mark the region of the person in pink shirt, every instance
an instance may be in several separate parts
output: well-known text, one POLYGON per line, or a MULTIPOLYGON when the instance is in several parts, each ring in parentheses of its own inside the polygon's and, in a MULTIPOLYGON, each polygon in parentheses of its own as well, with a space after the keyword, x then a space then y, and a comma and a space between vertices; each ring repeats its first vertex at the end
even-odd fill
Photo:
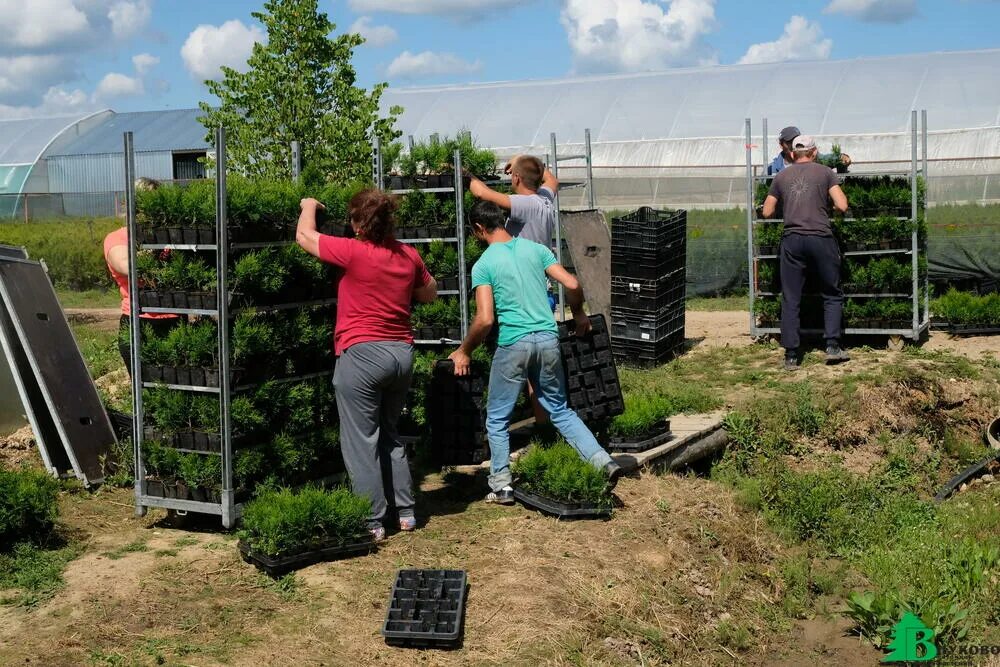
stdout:
MULTIPOLYGON (((128 276, 129 264, 128 231, 126 227, 122 227, 109 233, 105 238, 103 244, 104 257, 110 274, 117 286, 121 297, 121 312, 118 341, 118 347, 127 371, 131 376, 130 340, 130 324, 131 320, 128 276)), ((163 337, 184 318, 172 314, 144 313, 140 315, 140 321, 151 328, 158 337, 163 337)), ((159 187, 159 182, 148 178, 139 178, 135 184, 136 190, 151 190, 159 187)))
POLYGON ((324 206, 315 199, 302 199, 296 241, 307 252, 341 269, 334 346, 337 359, 333 381, 340 420, 341 449, 354 492, 369 497, 373 505, 368 528, 378 542, 385 538, 384 522, 388 507, 386 486, 390 486, 401 530, 412 531, 416 526, 411 475, 405 449, 398 437, 397 426, 411 382, 414 352, 410 318, 412 302, 431 303, 437 296, 437 284, 416 250, 395 240, 393 215, 397 204, 391 196, 370 188, 352 197, 347 210, 356 237, 352 239, 321 234, 316 230, 316 212, 324 206))

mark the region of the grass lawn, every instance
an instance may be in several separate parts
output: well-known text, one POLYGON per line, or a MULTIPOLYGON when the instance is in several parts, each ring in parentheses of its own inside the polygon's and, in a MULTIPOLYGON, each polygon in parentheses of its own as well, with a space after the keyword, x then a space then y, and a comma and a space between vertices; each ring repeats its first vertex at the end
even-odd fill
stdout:
POLYGON ((57 297, 63 309, 99 309, 108 309, 121 307, 121 298, 117 290, 109 290, 93 289, 82 291, 78 291, 63 289, 56 289, 57 297))

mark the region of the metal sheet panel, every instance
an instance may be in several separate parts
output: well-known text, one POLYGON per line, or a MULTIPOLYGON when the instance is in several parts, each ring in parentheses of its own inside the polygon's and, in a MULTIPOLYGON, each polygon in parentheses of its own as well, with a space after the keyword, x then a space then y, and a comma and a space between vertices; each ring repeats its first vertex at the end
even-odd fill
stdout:
POLYGON ((20 404, 32 427, 38 449, 44 465, 49 472, 55 476, 71 473, 73 469, 45 401, 17 335, 11 318, 3 301, 0 299, 0 346, 9 369, 12 382, 16 390, 15 402, 19 400, 20 404))
POLYGON ((610 318, 611 232, 602 213, 596 209, 584 211, 561 211, 560 216, 563 236, 566 240, 578 279, 584 291, 590 315, 602 314, 610 318))
POLYGON ((109 453, 115 437, 105 410, 48 277, 40 263, 21 260, 0 260, 0 293, 15 331, 75 473, 88 486, 103 482, 101 458, 109 453))
MULTIPOLYGON (((46 158, 51 192, 58 193, 74 193, 121 192, 124 181, 124 172, 121 152, 104 154, 59 156, 46 158)), ((173 158, 169 151, 136 153, 136 176, 164 180, 173 179, 173 158)))

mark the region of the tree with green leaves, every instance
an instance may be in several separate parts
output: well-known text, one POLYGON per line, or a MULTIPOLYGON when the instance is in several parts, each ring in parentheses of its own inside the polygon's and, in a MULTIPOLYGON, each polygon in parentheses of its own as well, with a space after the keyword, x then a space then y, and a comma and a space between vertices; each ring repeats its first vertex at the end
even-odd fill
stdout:
POLYGON ((229 166, 254 178, 287 178, 291 176, 290 142, 300 141, 303 171, 312 180, 331 180, 339 182, 370 180, 373 136, 378 136, 385 145, 400 135, 393 126, 402 109, 394 106, 385 118, 379 115, 379 102, 387 83, 378 83, 369 91, 356 85, 356 72, 351 62, 354 50, 365 41, 359 34, 332 35, 336 27, 318 7, 318 0, 266 0, 262 11, 250 14, 266 28, 267 44, 255 43, 245 74, 224 66, 222 81, 206 81, 207 88, 221 101, 217 108, 203 101, 199 105, 205 115, 198 119, 208 128, 208 141, 213 144, 215 127, 226 127, 229 166))

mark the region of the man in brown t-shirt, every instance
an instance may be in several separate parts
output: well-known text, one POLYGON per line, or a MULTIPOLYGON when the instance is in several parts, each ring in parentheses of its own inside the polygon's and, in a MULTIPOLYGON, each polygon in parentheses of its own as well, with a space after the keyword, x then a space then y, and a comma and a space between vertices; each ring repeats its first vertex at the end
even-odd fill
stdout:
POLYGON ((833 170, 815 162, 817 150, 813 137, 801 135, 792 140, 795 162, 776 175, 763 205, 763 217, 768 218, 774 215, 780 202, 783 213, 784 232, 779 252, 782 295, 781 316, 781 340, 786 351, 784 364, 788 371, 799 367, 800 319, 801 299, 807 272, 813 272, 818 277, 824 304, 824 329, 827 363, 838 363, 850 359, 839 343, 842 326, 843 293, 840 287, 840 251, 830 223, 830 204, 843 213, 849 205, 833 170))

